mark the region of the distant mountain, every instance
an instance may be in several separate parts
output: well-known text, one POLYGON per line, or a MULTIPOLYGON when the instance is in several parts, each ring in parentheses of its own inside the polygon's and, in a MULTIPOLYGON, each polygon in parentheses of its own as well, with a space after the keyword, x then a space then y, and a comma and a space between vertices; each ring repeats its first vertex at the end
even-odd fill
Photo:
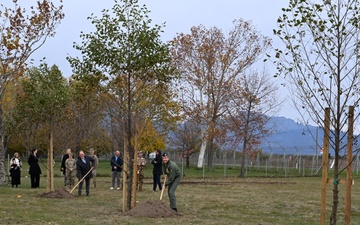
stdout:
MULTIPOLYGON (((261 147, 264 153, 275 154, 287 154, 314 155, 316 147, 316 135, 318 142, 318 147, 323 145, 324 130, 319 129, 315 126, 301 124, 294 121, 294 120, 283 117, 272 117, 266 128, 272 130, 272 134, 270 135, 262 142, 261 147)), ((320 149, 318 149, 318 154, 320 154, 320 149)), ((330 149, 330 155, 332 152, 330 149)))
MULTIPOLYGON (((317 155, 320 156, 320 149, 323 143, 324 132, 322 128, 318 128, 315 126, 298 123, 291 119, 283 117, 272 117, 269 122, 266 126, 266 129, 271 130, 271 134, 266 138, 262 140, 260 147, 263 153, 272 154, 300 155, 316 155, 316 149, 317 151, 317 155), (316 148, 316 139, 318 143, 318 148, 316 148)), ((175 135, 173 132, 170 132, 168 137, 174 139, 175 135)), ((329 149, 330 154, 334 155, 332 149, 329 149)), ((346 144, 345 142, 340 144, 346 144)))

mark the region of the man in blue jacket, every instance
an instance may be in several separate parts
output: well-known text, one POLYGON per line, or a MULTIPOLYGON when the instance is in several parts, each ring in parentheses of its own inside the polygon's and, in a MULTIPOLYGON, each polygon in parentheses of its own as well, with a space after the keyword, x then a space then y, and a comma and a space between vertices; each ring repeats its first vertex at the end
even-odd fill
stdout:
POLYGON ((117 189, 120 190, 120 177, 122 169, 123 163, 123 159, 120 157, 121 155, 119 150, 118 149, 115 153, 115 155, 111 158, 110 162, 112 174, 112 185, 110 189, 113 190, 115 186, 115 177, 117 180, 117 189))

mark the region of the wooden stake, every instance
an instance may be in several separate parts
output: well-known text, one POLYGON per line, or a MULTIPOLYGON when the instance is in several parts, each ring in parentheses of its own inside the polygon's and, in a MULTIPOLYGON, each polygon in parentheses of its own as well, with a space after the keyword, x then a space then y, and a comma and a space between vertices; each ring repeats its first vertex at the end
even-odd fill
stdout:
POLYGON ((321 225, 325 225, 326 209, 326 189, 328 174, 328 162, 329 154, 328 156, 329 148, 329 144, 330 124, 330 108, 326 108, 325 111, 324 133, 323 150, 323 155, 322 160, 323 158, 322 175, 322 180, 321 201, 321 208, 320 223, 321 225))
POLYGON ((345 207, 345 224, 348 225, 350 224, 351 200, 351 187, 353 182, 352 177, 352 151, 353 135, 353 131, 354 111, 354 106, 350 106, 349 109, 348 123, 347 146, 347 164, 346 177, 347 177, 346 182, 346 186, 345 207))

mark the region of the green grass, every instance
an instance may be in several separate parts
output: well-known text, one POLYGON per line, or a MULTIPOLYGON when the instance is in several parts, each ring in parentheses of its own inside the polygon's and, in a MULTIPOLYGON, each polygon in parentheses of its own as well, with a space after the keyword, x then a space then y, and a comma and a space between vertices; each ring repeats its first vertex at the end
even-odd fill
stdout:
MULTIPOLYGON (((217 168, 212 172, 206 171, 203 178, 203 171, 192 168, 185 170, 185 176, 176 192, 179 212, 182 215, 175 218, 142 218, 125 216, 121 213, 122 205, 122 192, 115 190, 109 190, 111 183, 109 162, 102 161, 97 172, 101 175, 97 179, 98 185, 96 189, 92 188, 90 197, 83 196, 72 199, 50 199, 39 196, 46 191, 46 176, 42 175, 40 183, 40 189, 30 189, 30 180, 27 176, 25 164, 20 188, 12 188, 6 185, 0 187, 0 203, 1 224, 100 224, 104 225, 121 224, 221 224, 264 225, 285 224, 306 225, 319 224, 320 219, 321 187, 321 177, 273 177, 269 178, 263 177, 256 177, 238 178, 239 170, 227 170, 228 177, 224 178, 223 169, 217 168)), ((160 192, 152 193, 152 181, 151 176, 152 166, 148 165, 145 171, 146 178, 143 192, 137 192, 137 201, 142 202, 148 200, 159 200, 160 192)), ((360 186, 357 182, 360 176, 354 176, 355 182, 352 188, 351 224, 360 224, 360 186)), ((338 218, 338 224, 344 224, 345 186, 340 184, 340 198, 338 218)), ((332 185, 328 184, 327 189, 327 220, 325 224, 329 224, 332 196, 332 185)), ((56 189, 63 187, 63 181, 57 164, 55 168, 56 173, 55 182, 56 189)), ((163 200, 168 205, 168 199, 166 195, 163 200)), ((43 168, 43 173, 47 172, 43 168)))

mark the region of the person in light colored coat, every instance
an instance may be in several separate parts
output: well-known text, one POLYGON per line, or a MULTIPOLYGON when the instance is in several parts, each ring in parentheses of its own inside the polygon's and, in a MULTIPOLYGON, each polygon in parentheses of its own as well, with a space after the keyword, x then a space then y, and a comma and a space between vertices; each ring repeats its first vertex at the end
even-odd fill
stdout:
POLYGON ((21 181, 20 179, 21 177, 22 163, 18 152, 15 152, 14 156, 10 161, 10 169, 11 183, 12 187, 18 187, 19 184, 20 186, 21 181))

